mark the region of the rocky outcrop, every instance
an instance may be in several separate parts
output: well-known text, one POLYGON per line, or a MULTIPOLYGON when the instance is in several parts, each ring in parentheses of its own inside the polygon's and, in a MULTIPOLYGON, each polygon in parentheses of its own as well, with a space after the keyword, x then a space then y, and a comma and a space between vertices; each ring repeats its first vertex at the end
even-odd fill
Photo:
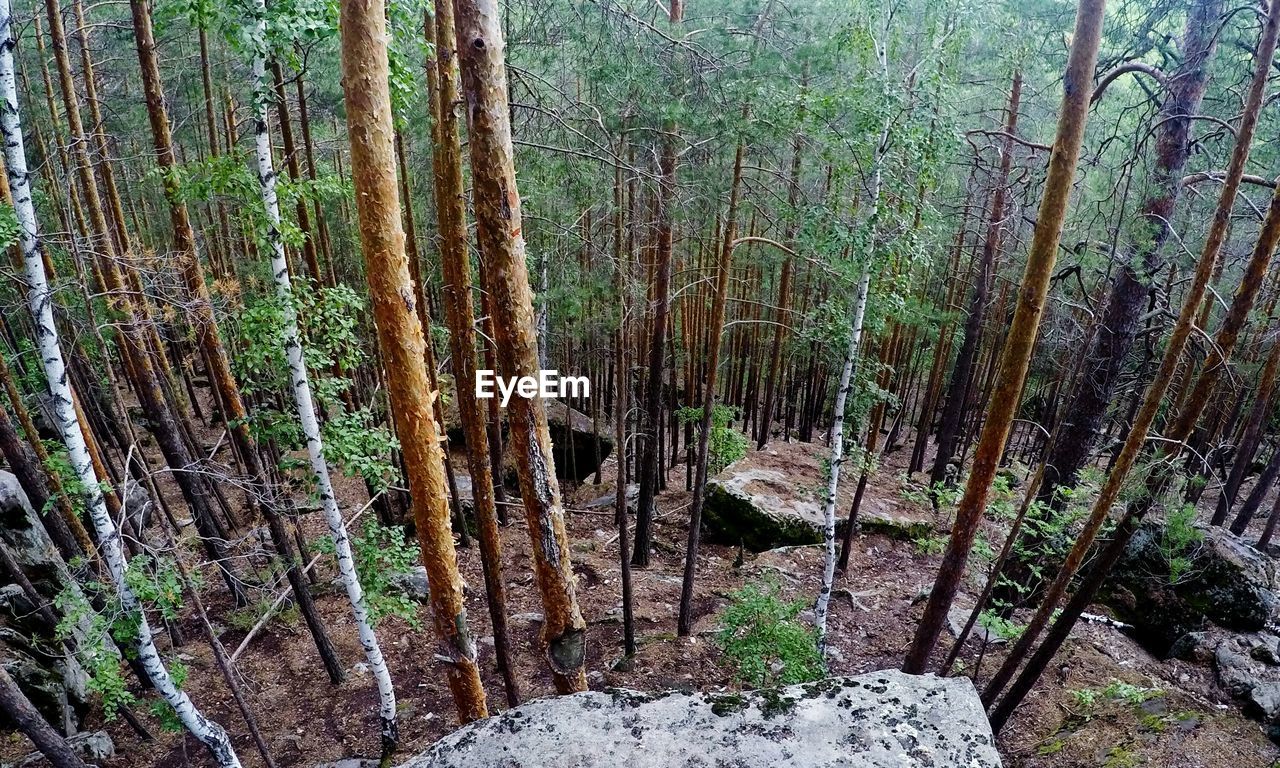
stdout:
POLYGON ((0 660, 22 690, 49 722, 67 733, 74 733, 88 706, 87 675, 77 662, 68 658, 64 648, 53 638, 54 628, 39 615, 38 607, 50 605, 66 586, 74 583, 72 576, 14 475, 0 470, 0 541, 15 562, 30 589, 6 569, 0 569, 0 660))
POLYGON ((1202 540, 1182 553, 1170 553, 1162 523, 1147 521, 1135 533, 1121 561, 1114 568, 1102 600, 1125 622, 1133 625, 1130 634, 1149 651, 1162 658, 1169 657, 1179 639, 1212 625, 1237 632, 1255 632, 1264 628, 1276 613, 1275 567, 1272 560, 1223 528, 1201 528, 1202 540), (1185 559, 1185 566, 1175 578, 1170 567, 1171 554, 1185 559))
MULTIPOLYGON (((707 482, 703 535, 712 542, 743 547, 758 552, 779 547, 822 543, 823 509, 827 484, 828 449, 819 443, 769 443, 763 450, 751 452, 707 482)), ((896 539, 915 539, 928 535, 934 528, 933 521, 904 505, 891 505, 881 500, 864 497, 859 514, 858 527, 865 532, 883 534, 896 539)), ((841 483, 836 503, 837 535, 843 535, 857 478, 841 483)))
POLYGON ((834 678, 786 688, 736 693, 644 693, 628 690, 595 691, 535 701, 458 729, 402 768, 707 768, 718 765, 746 768, 900 768, 951 766, 991 768, 1001 765, 981 703, 967 678, 939 678, 884 671, 851 678, 834 678))

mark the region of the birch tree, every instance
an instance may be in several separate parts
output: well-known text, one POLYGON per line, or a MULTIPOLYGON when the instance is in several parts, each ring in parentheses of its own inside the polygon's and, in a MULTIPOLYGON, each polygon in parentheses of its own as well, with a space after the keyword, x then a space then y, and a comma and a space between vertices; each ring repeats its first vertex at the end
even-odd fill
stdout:
POLYGON ((0 0, 0 130, 3 134, 6 169, 13 196, 27 288, 27 301, 33 320, 35 338, 50 395, 56 423, 68 451, 69 461, 86 493, 86 507, 99 541, 99 555, 105 564, 120 603, 121 610, 135 622, 137 663, 161 697, 167 702, 187 730, 207 747, 221 768, 237 768, 241 765, 228 734, 220 725, 204 716, 170 675, 155 644, 149 621, 138 599, 126 581, 126 567, 119 532, 107 511, 98 477, 94 469, 76 411, 53 312, 52 294, 45 270, 23 142, 16 83, 10 0, 0 0))
POLYGON ((281 219, 266 111, 272 97, 272 81, 267 70, 266 9, 265 0, 256 0, 253 40, 254 124, 257 167, 261 196, 269 227, 267 236, 271 270, 282 312, 282 331, 292 393, 321 507, 332 537, 339 576, 350 604, 359 639, 378 690, 383 754, 393 752, 398 740, 395 693, 387 666, 370 620, 362 586, 358 577, 350 541, 323 454, 323 442, 303 353, 290 277, 280 227, 281 219))

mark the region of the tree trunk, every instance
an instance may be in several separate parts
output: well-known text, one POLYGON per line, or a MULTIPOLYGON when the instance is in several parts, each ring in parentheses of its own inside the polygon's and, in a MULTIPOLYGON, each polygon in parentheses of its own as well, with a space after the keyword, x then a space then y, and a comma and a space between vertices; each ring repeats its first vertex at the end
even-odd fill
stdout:
POLYGON ((86 504, 98 535, 101 554, 111 576, 123 611, 136 617, 136 647, 139 663, 151 682, 192 735, 204 743, 222 768, 239 768, 240 764, 226 731, 198 711, 185 692, 174 684, 155 647, 150 625, 125 577, 125 564, 118 531, 105 506, 97 475, 93 468, 76 412, 54 320, 52 297, 43 262, 19 119, 9 0, 0 0, 0 77, 0 129, 3 133, 6 167, 15 205, 28 288, 27 301, 34 320, 36 338, 59 429, 67 446, 70 461, 85 490, 86 504))
MULTIPOLYGON (((501 538, 494 494, 495 479, 491 467, 485 412, 474 391, 477 355, 472 280, 460 139, 455 104, 458 98, 456 40, 451 1, 437 4, 434 22, 436 42, 434 68, 437 92, 433 101, 433 142, 434 190, 440 236, 440 256, 444 284, 442 288, 455 376, 455 393, 466 438, 466 450, 472 486, 473 506, 480 533, 480 546, 498 670, 503 679, 508 705, 517 706, 520 697, 511 667, 507 634, 506 592, 501 563, 501 538)), ((424 23, 433 24, 429 15, 424 23)))
POLYGON ((1091 83, 1100 41, 1105 0, 1081 0, 1065 77, 1063 102, 1036 227, 1021 284, 1017 306, 1001 357, 998 378, 990 399, 970 475, 958 506, 950 540, 922 618, 903 665, 903 671, 916 674, 924 672, 954 598, 988 500, 991 487, 1020 398, 1044 307, 1067 208, 1087 118, 1091 83))
POLYGON ((937 448, 930 479, 931 486, 945 480, 948 465, 952 460, 969 397, 975 357, 987 315, 987 305, 995 268, 995 262, 1005 224, 1005 212, 1021 93, 1021 71, 1014 73, 1007 109, 1000 168, 995 181, 986 235, 967 317, 963 327, 960 348, 947 387, 937 439, 937 448))
MULTIPOLYGON (((710 434, 712 430, 717 378, 734 250, 737 246, 737 212, 741 189, 743 160, 745 147, 743 139, 739 139, 735 155, 729 200, 716 278, 716 291, 712 305, 710 325, 708 331, 705 378, 696 468, 686 548, 678 623, 678 636, 687 637, 692 628, 692 600, 709 458, 710 434)), ((747 122, 749 108, 744 105, 742 112, 742 123, 747 122)))
POLYGON ((369 619, 363 591, 356 570, 348 534, 336 499, 323 453, 323 445, 299 334, 292 288, 279 227, 280 218, 267 117, 267 105, 271 97, 271 82, 266 72, 265 1, 257 0, 257 17, 252 37, 258 47, 253 58, 255 97, 254 111, 257 169, 261 195, 269 223, 268 237, 270 264, 283 315, 283 335, 293 397, 318 495, 333 540, 340 579, 346 592, 360 641, 378 690, 382 745, 385 755, 393 751, 398 740, 395 691, 380 647, 369 619))
MULTIPOLYGON (((538 376, 538 347, 521 224, 520 201, 515 175, 501 20, 496 0, 455 0, 457 45, 468 117, 477 235, 481 252, 490 263, 488 291, 493 295, 494 329, 505 376, 538 376)), ((512 446, 533 549, 535 575, 544 609, 542 636, 556 689, 562 693, 585 690, 586 625, 577 604, 576 587, 544 406, 540 400, 514 397, 508 407, 512 446)))

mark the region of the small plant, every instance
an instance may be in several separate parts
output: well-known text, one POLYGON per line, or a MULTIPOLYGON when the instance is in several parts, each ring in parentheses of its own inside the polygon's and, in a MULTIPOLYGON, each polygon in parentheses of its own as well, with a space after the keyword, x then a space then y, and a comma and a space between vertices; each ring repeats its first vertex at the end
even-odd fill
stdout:
POLYGON ((736 680, 754 687, 794 684, 814 680, 824 675, 823 662, 817 650, 815 630, 798 619, 799 614, 808 606, 805 600, 786 602, 780 598, 777 582, 769 581, 762 584, 749 584, 732 594, 729 605, 720 616, 717 641, 725 656, 734 668, 736 680))
POLYGON ((1086 711, 1091 711, 1096 705, 1098 698, 1098 690, 1090 688, 1071 690, 1069 693, 1077 707, 1086 711))
POLYGON ((1163 690, 1152 687, 1141 687, 1117 680, 1112 680, 1102 691, 1102 695, 1109 699, 1126 703, 1132 706, 1138 706, 1150 699, 1162 694, 1163 690))
MULTIPOLYGON (((417 546, 407 541, 402 530, 381 525, 376 519, 368 519, 360 533, 351 536, 351 546, 358 577, 364 592, 364 601, 369 614, 370 623, 375 627, 386 617, 393 616, 400 618, 416 629, 420 627, 417 603, 405 594, 401 585, 420 560, 417 546)), ((331 554, 335 551, 332 539, 325 537, 316 543, 318 550, 331 554)))
MULTIPOLYGON (((713 406, 711 430, 708 446, 708 475, 716 475, 728 466, 746 455, 750 443, 744 433, 729 426, 732 421, 739 417, 739 408, 717 404, 713 406)), ((684 407, 677 412, 677 416, 681 423, 689 423, 700 424, 703 414, 702 407, 684 407)))
POLYGON ((987 610, 980 613, 978 620, 979 625, 998 638, 1007 641, 1017 639, 1025 629, 1024 625, 1017 624, 1008 619, 1002 617, 992 610, 987 610))
POLYGON ((1170 584, 1177 584, 1187 575, 1193 564, 1192 556, 1195 546, 1203 540, 1203 532, 1194 526, 1195 516, 1195 507, 1188 504, 1169 512, 1165 521, 1160 543, 1161 553, 1168 565, 1170 584))
POLYGON ((912 540, 918 552, 924 555, 937 555, 942 553, 946 548, 948 541, 948 537, 930 533, 922 536, 914 537, 912 540))

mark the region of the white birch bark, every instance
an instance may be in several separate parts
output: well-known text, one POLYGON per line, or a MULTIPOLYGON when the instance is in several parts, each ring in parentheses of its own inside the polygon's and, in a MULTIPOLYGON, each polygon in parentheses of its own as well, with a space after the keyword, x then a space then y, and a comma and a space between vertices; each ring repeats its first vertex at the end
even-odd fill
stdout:
POLYGON ((256 23, 255 40, 259 48, 254 57, 256 155, 262 200, 268 217, 271 266, 277 293, 282 305, 284 342, 295 404, 323 512, 334 542, 338 571, 350 602, 360 642, 378 689, 384 750, 397 742, 396 699, 392 681, 375 633, 370 623, 362 587, 356 569, 349 538, 333 489, 327 465, 323 456, 323 443, 303 354, 284 247, 279 228, 281 222, 267 119, 267 105, 272 96, 266 68, 265 51, 265 0, 257 0, 258 19, 256 23))
POLYGON ((831 454, 827 493, 823 509, 824 563, 821 586, 815 608, 815 623, 819 653, 825 664, 827 641, 827 619, 836 566, 836 502, 842 464, 844 459, 844 422, 848 394, 852 387, 859 353, 874 259, 874 245, 881 192, 883 157, 888 142, 890 123, 886 118, 875 152, 870 194, 871 198, 870 223, 872 230, 872 251, 866 254, 856 296, 851 333, 834 406, 835 411, 831 439, 831 454))
POLYGON ((54 414, 74 469, 87 494, 86 505, 99 540, 99 552, 108 569, 124 613, 137 619, 137 658, 158 693, 163 697, 189 732, 208 747, 218 764, 224 768, 241 768, 228 734, 219 724, 203 716, 184 691, 178 688, 165 666, 156 647, 150 625, 140 603, 125 581, 126 564, 118 531, 105 506, 102 492, 76 415, 53 314, 51 290, 44 269, 19 117, 14 60, 10 0, 0 0, 0 130, 3 134, 6 168, 13 196, 28 292, 28 305, 33 317, 36 341, 52 399, 54 414))

